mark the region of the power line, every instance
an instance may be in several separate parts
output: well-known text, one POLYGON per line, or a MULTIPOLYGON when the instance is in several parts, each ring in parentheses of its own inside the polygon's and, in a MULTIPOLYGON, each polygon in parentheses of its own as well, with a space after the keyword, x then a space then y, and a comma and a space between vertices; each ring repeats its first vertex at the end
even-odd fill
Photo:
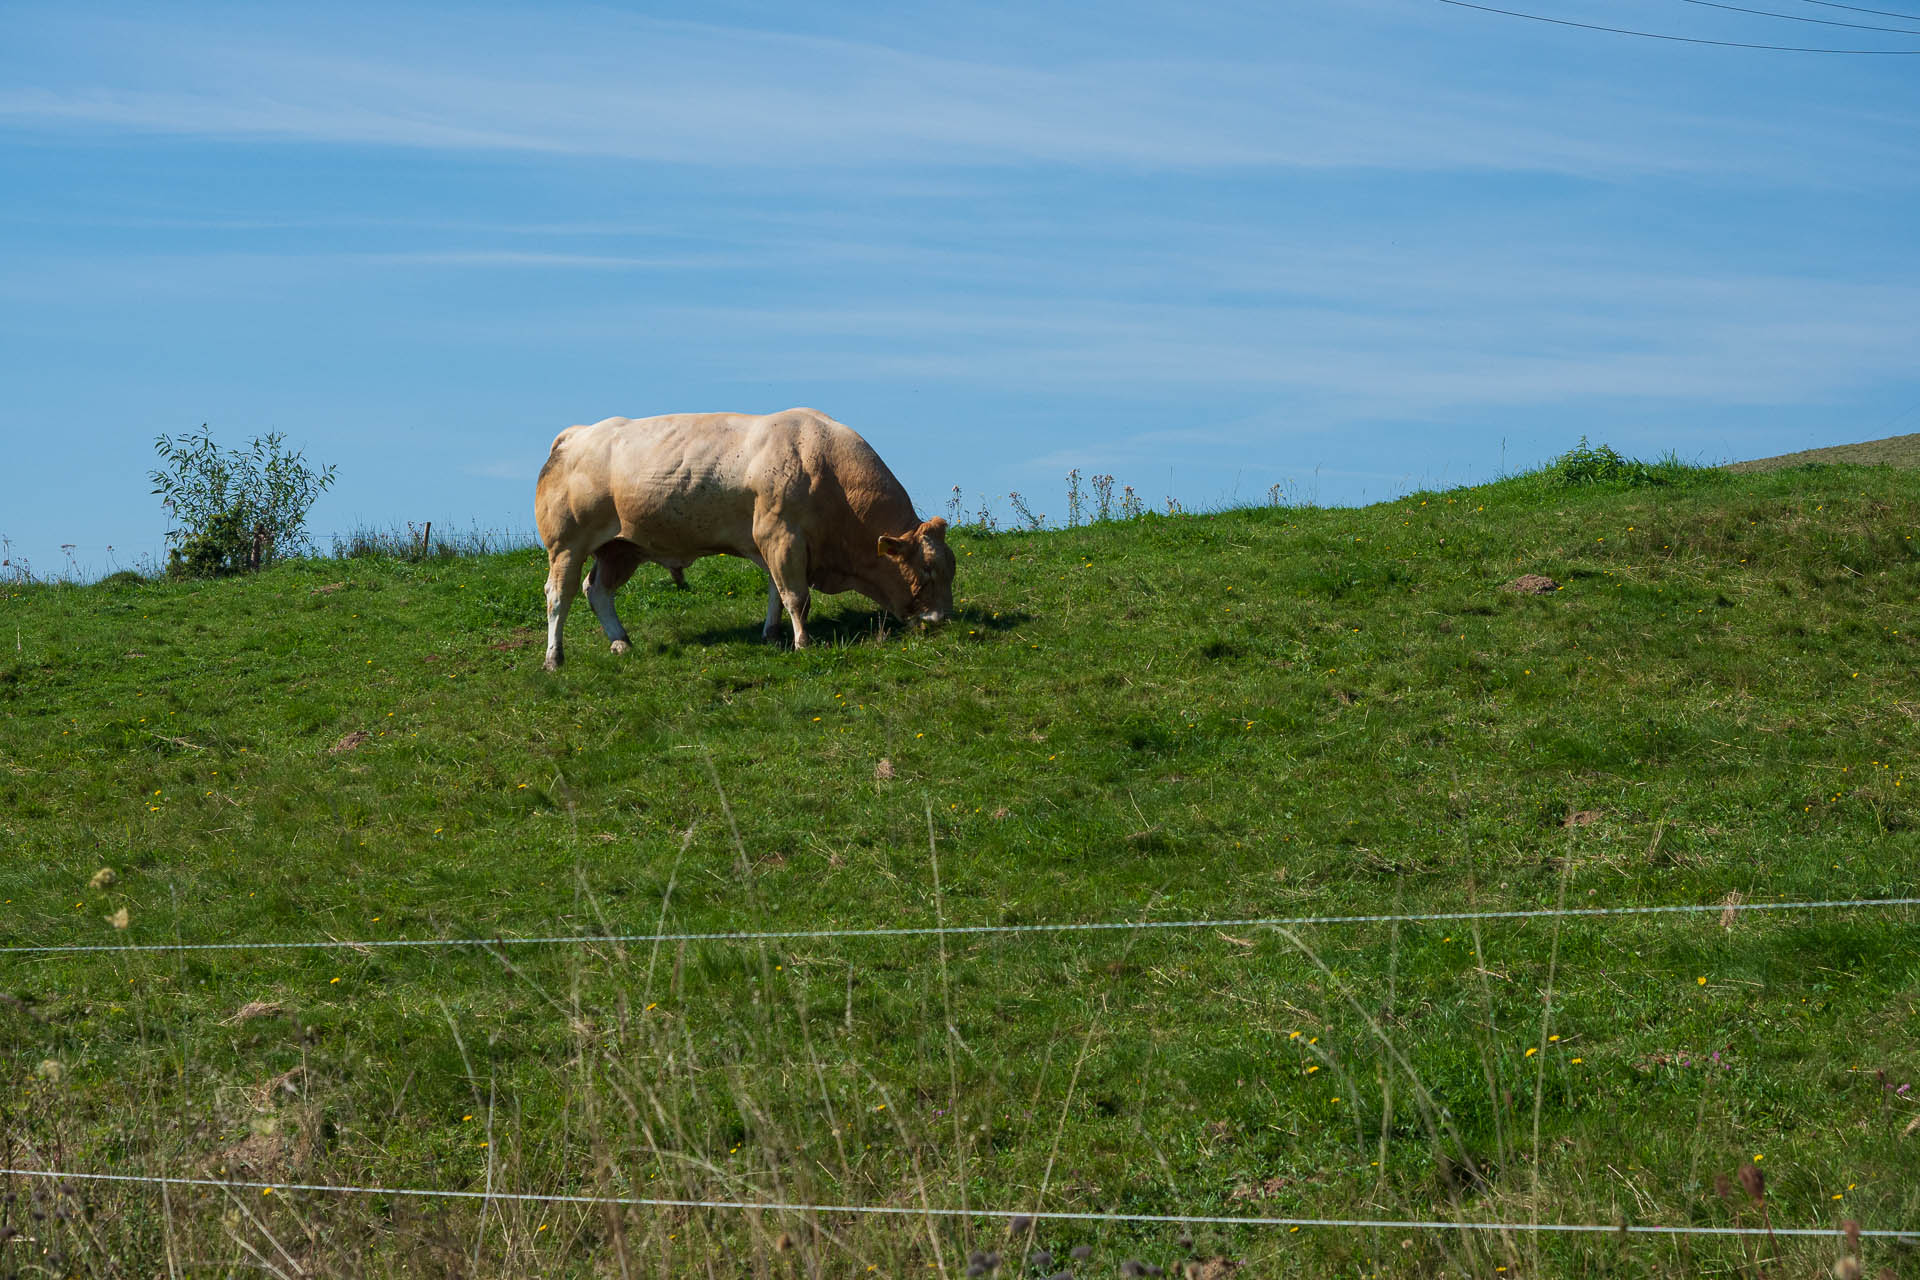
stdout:
POLYGON ((1729 11, 1820 25, 1920 36, 1920 32, 1910 28, 1896 28, 1823 19, 1749 8, 1720 2, 1716 0, 1681 0, 1686 3, 1729 11))
POLYGON ((1840 3, 1836 0, 1801 0, 1802 3, 1814 4, 1826 7, 1881 16, 1886 16, 1904 19, 1909 21, 1920 22, 1920 15, 1914 15, 1892 11, 1885 11, 1840 3))
POLYGON ((1674 42, 1722 47, 1773 51, 1857 55, 1920 55, 1920 49, 1846 49, 1826 47, 1787 46, 1718 40, 1659 33, 1586 23, 1473 3, 1468 0, 1438 0, 1439 3, 1562 26, 1674 42))
POLYGON ((895 937, 974 936, 1116 931, 1320 926, 1351 924, 1406 924, 1473 921, 1835 909, 1866 909, 1920 905, 1920 896, 1865 899, 1504 910, 1427 913, 1086 922, 786 930, 446 938, 344 939, 238 942, 15 945, 0 947, 0 954, 107 953, 266 950, 360 950, 406 948, 785 941, 895 937))
MULTIPOLYGON (((588 1195, 571 1193, 541 1193, 375 1187, 371 1186, 240 1181, 149 1175, 62 1172, 51 1170, 0 1168, 0 1176, 279 1192, 299 1192, 602 1206, 708 1209, 904 1217, 1017 1219, 1198 1225, 1460 1230, 1513 1232, 1690 1236, 1802 1236, 1838 1238, 1843 1234, 1837 1227, 1677 1226, 1632 1224, 1528 1223, 1521 1222, 1184 1215, 1053 1210, 964 1209, 891 1205, 844 1205, 588 1195)), ((1860 1228, 1859 1235, 1872 1238, 1916 1239, 1915 1229, 1860 1228)))

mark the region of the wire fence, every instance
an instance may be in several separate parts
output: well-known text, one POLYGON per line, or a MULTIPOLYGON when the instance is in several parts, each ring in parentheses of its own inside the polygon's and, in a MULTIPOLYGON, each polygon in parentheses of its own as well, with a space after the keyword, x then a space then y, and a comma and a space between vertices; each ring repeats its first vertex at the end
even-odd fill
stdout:
MULTIPOLYGON (((1373 1219, 1243 1215, 1189 1215, 1026 1209, 1017 1210, 701 1199, 224 1180, 174 1176, 2 1168, 0 1176, 66 1181, 255 1191, 265 1194, 353 1195, 498 1202, 791 1213, 811 1215, 1164 1224, 1198 1226, 1416 1230, 1638 1236, 1736 1236, 1841 1237, 1840 1227, 1564 1223, 1426 1219, 1373 1219)), ((738 942, 878 938, 1061 934, 1107 931, 1249 928, 1582 918, 1659 917, 1775 911, 1866 910, 1920 906, 1920 896, 1856 899, 1411 913, 827 929, 393 939, 29 945, 0 946, 0 954, 25 954, 406 948, 738 942)), ((1858 1235, 1920 1245, 1920 1228, 1858 1228, 1858 1235)))
POLYGON ((1741 913, 1767 911, 1861 910, 1920 906, 1920 896, 1862 899, 1767 902, 1754 901, 1640 906, 1531 909, 1395 914, 1323 915, 1086 922, 1058 922, 786 930, 583 934, 446 938, 334 939, 271 941, 16 945, 0 946, 0 954, 111 953, 208 951, 373 949, 738 942, 958 936, 1059 934, 1081 932, 1281 927, 1286 928, 1380 923, 1405 924, 1480 921, 1741 913))
MULTIPOLYGON (((65 1172, 52 1170, 0 1168, 0 1175, 56 1180, 193 1187, 218 1190, 377 1196, 498 1202, 797 1213, 812 1216, 871 1216, 1009 1221, 1055 1221, 1244 1227, 1359 1228, 1598 1235, 1842 1237, 1844 1228, 1722 1225, 1675 1225, 1622 1222, 1603 1224, 1429 1219, 1363 1219, 1238 1215, 1186 1215, 1067 1210, 958 1208, 890 1205, 852 1205, 579 1194, 430 1189, 284 1182, 240 1181, 153 1175, 65 1172)), ((1920 1244, 1920 1229, 1858 1228, 1859 1236, 1920 1244)))

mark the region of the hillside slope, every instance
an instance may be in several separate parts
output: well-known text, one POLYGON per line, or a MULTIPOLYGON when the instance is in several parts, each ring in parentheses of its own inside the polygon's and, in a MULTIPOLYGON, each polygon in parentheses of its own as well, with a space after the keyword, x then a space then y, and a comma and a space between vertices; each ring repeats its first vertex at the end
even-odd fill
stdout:
MULTIPOLYGON (((1029 534, 958 535, 960 619, 938 632, 897 634, 853 596, 819 602, 820 647, 797 655, 758 644, 760 578, 739 562, 702 561, 682 594, 650 571, 621 596, 636 651, 616 659, 578 608, 562 673, 539 670, 540 556, 292 562, 245 581, 9 589, 0 678, 0 938, 8 946, 451 938, 1390 914, 1914 895, 1920 477, 1842 467, 1736 477, 1707 471, 1676 487, 1555 489, 1533 476, 1351 510, 1252 509, 1029 534), (1544 596, 1501 589, 1524 572, 1561 584, 1544 596)), ((1920 1080, 1920 952, 1911 908, 1868 910, 714 942, 8 954, 0 1021, 13 1158, 85 1169, 448 1189, 1207 1215, 1732 1224, 1758 1214, 1712 1194, 1714 1174, 1763 1157, 1773 1225, 1920 1225, 1912 1129, 1920 1080)), ((1010 1243, 1004 1222, 461 1203, 254 1192, 239 1217, 214 1193, 83 1186, 95 1214, 36 1224, 71 1259, 233 1259, 291 1241, 310 1272, 344 1274, 646 1274, 962 1274, 968 1249, 1096 1248, 1084 1275, 1183 1255, 1173 1226, 1047 1221, 1010 1243)), ((1247 1260, 1245 1275, 1575 1273, 1737 1266, 1740 1241, 1205 1227, 1193 1250, 1247 1260)), ((1781 1238, 1790 1270, 1831 1264, 1829 1243, 1781 1238)))
POLYGON ((1727 464, 1724 469, 1736 473, 1768 471, 1816 464, 1873 465, 1911 469, 1920 467, 1920 433, 1889 437, 1876 440, 1809 450, 1788 454, 1727 464))

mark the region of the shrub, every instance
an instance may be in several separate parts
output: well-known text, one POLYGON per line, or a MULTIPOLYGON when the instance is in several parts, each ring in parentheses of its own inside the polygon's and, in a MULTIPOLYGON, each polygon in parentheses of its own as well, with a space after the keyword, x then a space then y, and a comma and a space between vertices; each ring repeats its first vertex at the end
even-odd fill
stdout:
POLYGON ((1591 445, 1583 434, 1578 445, 1553 461, 1545 470, 1549 482, 1557 486, 1602 485, 1630 488, 1677 484, 1709 474, 1712 469, 1688 466, 1671 453, 1654 463, 1625 457, 1607 444, 1591 445))
POLYGON ((334 481, 336 468, 309 466, 301 452, 287 450, 280 432, 254 437, 244 449, 225 449, 213 441, 204 424, 199 435, 157 436, 154 448, 165 464, 148 475, 170 516, 168 574, 179 577, 207 577, 258 569, 279 555, 303 547, 306 517, 312 504, 334 481))

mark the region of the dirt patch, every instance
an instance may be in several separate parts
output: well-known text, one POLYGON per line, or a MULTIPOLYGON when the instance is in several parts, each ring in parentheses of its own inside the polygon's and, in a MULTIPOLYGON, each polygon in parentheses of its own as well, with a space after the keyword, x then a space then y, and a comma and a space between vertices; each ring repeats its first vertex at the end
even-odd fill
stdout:
POLYGON ((531 645, 541 638, 538 631, 527 628, 521 628, 514 631, 504 640, 490 644, 490 648, 501 651, 510 651, 531 645))
POLYGON ((1547 576, 1535 574, 1525 574, 1505 584, 1501 589, 1520 594, 1545 594, 1557 591, 1561 585, 1547 576))
POLYGON ((336 581, 312 589, 311 595, 329 594, 343 589, 347 584, 343 581, 336 581))
POLYGON ((308 1165, 314 1146, 313 1117, 299 1105, 297 1083, 305 1068, 296 1067, 253 1086, 247 1092, 254 1113, 245 1136, 201 1160, 204 1169, 230 1177, 245 1175, 272 1180, 296 1176, 308 1165))
POLYGON ((1208 1259, 1191 1260, 1183 1264, 1181 1274, 1189 1280, 1221 1280, 1232 1275, 1244 1264, 1239 1260, 1222 1256, 1208 1259))
POLYGON ((1276 1176, 1267 1178, 1255 1184, 1242 1184, 1233 1188, 1229 1196, 1230 1201, 1248 1201, 1259 1202, 1273 1199, 1282 1191, 1293 1184, 1291 1179, 1276 1176))
POLYGON ((890 759, 882 758, 876 764, 874 770, 875 780, 882 781, 892 780, 895 776, 895 769, 890 759))
POLYGON ((372 736, 368 731, 358 730, 345 735, 327 749, 329 754, 340 754, 354 750, 372 740, 372 736))
POLYGON ((1590 810, 1581 810, 1570 813, 1562 823, 1563 828, 1572 828, 1589 826, 1595 823, 1603 816, 1600 811, 1590 810))

